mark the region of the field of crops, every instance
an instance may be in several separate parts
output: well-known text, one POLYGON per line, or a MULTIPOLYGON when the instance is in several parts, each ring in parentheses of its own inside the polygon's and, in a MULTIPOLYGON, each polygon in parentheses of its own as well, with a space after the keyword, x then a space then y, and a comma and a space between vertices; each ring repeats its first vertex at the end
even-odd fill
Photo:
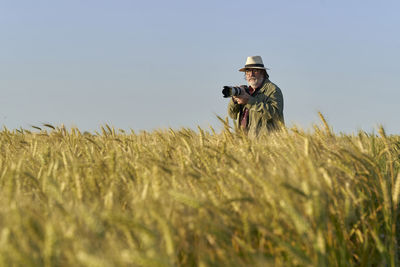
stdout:
POLYGON ((173 129, 134 133, 105 127, 94 133, 82 133, 78 130, 48 125, 33 131, 3 129, 0 134, 0 266, 395 266, 399 264, 399 212, 400 178, 399 170, 400 136, 387 136, 382 128, 375 134, 361 132, 350 135, 335 135, 326 124, 308 131, 292 128, 254 140, 226 126, 224 130, 216 132, 212 129, 173 129))

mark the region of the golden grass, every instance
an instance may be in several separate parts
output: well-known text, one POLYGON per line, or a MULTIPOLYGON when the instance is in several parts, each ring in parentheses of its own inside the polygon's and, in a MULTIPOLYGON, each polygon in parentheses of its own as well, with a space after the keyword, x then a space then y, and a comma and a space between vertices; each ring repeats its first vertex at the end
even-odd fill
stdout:
POLYGON ((400 177, 399 170, 400 136, 387 136, 383 129, 379 129, 379 136, 363 132, 353 135, 338 135, 333 133, 324 119, 324 125, 309 132, 294 128, 252 140, 226 126, 221 133, 203 129, 162 130, 137 133, 117 130, 107 125, 94 134, 82 133, 76 128, 68 129, 45 125, 36 132, 3 129, 0 134, 0 266, 395 266, 399 264, 398 244, 400 177))

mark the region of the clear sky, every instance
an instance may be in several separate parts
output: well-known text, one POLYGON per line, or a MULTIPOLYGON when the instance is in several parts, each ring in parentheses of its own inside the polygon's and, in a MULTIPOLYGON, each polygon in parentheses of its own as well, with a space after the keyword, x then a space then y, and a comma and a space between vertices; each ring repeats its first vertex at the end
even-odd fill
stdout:
POLYGON ((0 0, 0 124, 12 129, 45 123, 78 127, 83 130, 98 130, 100 125, 107 123, 117 128, 143 130, 172 127, 220 127, 216 115, 226 117, 228 100, 221 97, 222 86, 245 84, 244 75, 237 70, 245 64, 247 56, 260 55, 269 69, 270 79, 283 90, 285 104, 284 113, 287 126, 297 125, 306 129, 319 122, 317 111, 321 111, 335 131, 350 133, 362 129, 370 132, 381 123, 389 133, 400 134, 399 106, 400 92, 400 1, 378 0, 310 0, 228 1, 208 0, 196 1, 60 0, 0 0))

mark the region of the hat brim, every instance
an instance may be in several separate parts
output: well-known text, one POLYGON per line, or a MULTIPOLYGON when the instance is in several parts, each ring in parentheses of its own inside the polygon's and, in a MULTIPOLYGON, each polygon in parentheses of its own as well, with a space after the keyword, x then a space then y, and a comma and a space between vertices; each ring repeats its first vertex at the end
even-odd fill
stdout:
POLYGON ((244 72, 248 69, 259 69, 270 70, 268 68, 262 67, 258 67, 254 66, 256 67, 246 67, 239 69, 240 72, 244 72))

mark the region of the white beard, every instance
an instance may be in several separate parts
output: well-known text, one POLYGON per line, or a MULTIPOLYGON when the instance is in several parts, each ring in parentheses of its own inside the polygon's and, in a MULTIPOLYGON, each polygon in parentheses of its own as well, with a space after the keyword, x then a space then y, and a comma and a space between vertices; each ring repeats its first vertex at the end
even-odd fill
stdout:
POLYGON ((263 82, 264 78, 257 79, 255 78, 249 78, 248 80, 248 84, 254 89, 255 89, 260 86, 261 86, 262 82, 263 82))

